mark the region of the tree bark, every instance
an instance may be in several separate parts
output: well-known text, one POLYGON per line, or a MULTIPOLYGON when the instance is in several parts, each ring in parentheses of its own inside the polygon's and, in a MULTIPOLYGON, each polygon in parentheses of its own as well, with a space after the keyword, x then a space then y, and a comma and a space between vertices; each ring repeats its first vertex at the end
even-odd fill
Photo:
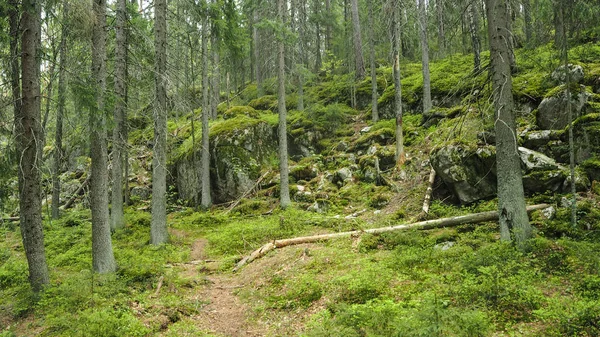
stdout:
MULTIPOLYGON (((359 236, 363 234, 378 234, 395 231, 416 229, 421 230, 425 230, 443 227, 452 227, 467 224, 473 224, 498 220, 499 216, 497 211, 484 212, 465 215, 418 222, 409 224, 405 224, 385 227, 334 233, 292 238, 288 239, 275 240, 264 245, 239 261, 234 269, 235 272, 245 265, 265 255, 270 251, 275 249, 294 245, 319 242, 344 237, 359 236)), ((544 209, 551 206, 547 204, 539 204, 527 207, 527 212, 544 209)))
MULTIPOLYGON (((67 79, 66 78, 67 54, 67 28, 66 24, 63 23, 59 48, 59 63, 58 86, 58 94, 55 139, 55 147, 52 174, 52 218, 57 220, 60 216, 60 191, 61 193, 60 176, 62 162, 64 154, 62 141, 63 133, 63 119, 65 107, 67 79)), ((68 16, 68 2, 63 2, 63 20, 65 23, 68 16)))
POLYGON ((114 77, 115 102, 113 119, 114 123, 113 133, 112 166, 112 181, 111 208, 111 230, 116 230, 124 227, 123 194, 123 165, 124 159, 123 154, 123 150, 126 146, 127 141, 124 137, 123 126, 125 122, 126 110, 126 61, 127 46, 126 35, 127 15, 126 0, 117 0, 116 19, 115 63, 114 77))
POLYGON ((532 37, 533 31, 531 13, 531 0, 523 0, 522 3, 523 7, 524 21, 524 27, 526 42, 526 47, 531 49, 532 45, 532 37))
POLYGON ((92 259, 93 269, 99 273, 107 273, 116 271, 116 263, 113 253, 109 219, 108 194, 107 125, 104 98, 104 93, 106 89, 106 69, 105 64, 106 50, 106 0, 93 0, 93 7, 96 20, 92 34, 92 75, 95 82, 94 93, 96 100, 90 110, 90 144, 91 170, 90 191, 92 222, 92 259))
POLYGON ((351 10, 353 30, 353 43, 354 47, 355 67, 355 75, 357 79, 363 79, 365 76, 365 70, 363 54, 362 45, 362 40, 360 22, 359 12, 358 7, 358 0, 351 0, 351 10))
POLYGON ((438 39, 439 57, 442 58, 445 56, 446 50, 445 23, 444 25, 444 0, 435 0, 436 6, 436 11, 438 22, 438 39))
POLYGON ((258 13, 258 9, 254 7, 253 12, 252 39, 253 44, 252 46, 253 50, 254 62, 254 72, 257 88, 257 92, 259 97, 263 96, 264 93, 263 88, 262 78, 260 57, 259 46, 259 34, 258 30, 257 25, 259 21, 258 13))
POLYGON ((154 139, 153 158, 152 193, 151 244, 156 245, 162 244, 168 242, 168 235, 166 219, 166 172, 167 119, 166 84, 166 49, 167 43, 166 38, 167 34, 166 29, 166 17, 167 5, 166 0, 155 0, 155 20, 154 24, 155 42, 155 78, 156 100, 154 107, 154 139))
POLYGON ((423 114, 428 114, 432 107, 431 92, 430 76, 429 65, 429 47, 427 29, 427 10, 425 0, 419 0, 418 6, 420 35, 421 40, 422 56, 422 63, 423 85, 423 114))
POLYGON ((405 159, 403 129, 403 117, 402 102, 401 85, 400 62, 400 49, 401 43, 400 38, 401 30, 399 12, 400 8, 400 4, 398 0, 395 0, 393 5, 392 24, 392 43, 393 65, 393 73, 395 92, 394 98, 395 106, 395 114, 396 122, 395 135, 396 141, 395 158, 397 166, 401 166, 405 159))
POLYGON ((372 102, 372 121, 376 123, 379 119, 378 108, 378 102, 377 79, 376 72, 375 49, 374 22, 374 17, 373 6, 372 1, 368 1, 369 17, 369 28, 370 56, 371 80, 372 102))
MULTIPOLYGON (((212 72, 211 99, 211 119, 213 120, 217 118, 217 108, 220 101, 220 88, 221 84, 220 77, 220 66, 219 43, 219 39, 216 34, 216 27, 213 27, 212 33, 211 50, 213 58, 212 61, 212 72)), ((215 0, 212 2, 215 3, 215 0)))
POLYGON ((481 66, 481 56, 480 58, 481 50, 481 44, 479 36, 479 14, 478 9, 475 3, 471 3, 468 7, 469 25, 469 29, 471 37, 472 46, 474 58, 474 73, 479 73, 481 66))
POLYGON ((208 58, 208 36, 209 32, 208 25, 209 20, 207 16, 203 16, 202 41, 202 80, 203 94, 202 113, 201 117, 202 121, 201 127, 202 135, 201 162, 201 205, 202 209, 207 210, 211 207, 212 203, 211 194, 210 175, 210 171, 209 132, 209 119, 210 115, 209 111, 208 58))
POLYGON ((511 49, 508 7, 506 0, 486 0, 489 39, 490 43, 491 72, 495 118, 497 174, 498 186, 498 200, 499 206, 501 239, 505 241, 514 241, 520 249, 525 249, 525 243, 532 235, 532 231, 527 215, 522 180, 521 166, 517 147, 518 147, 512 90, 512 84, 510 60, 511 49))
MULTIPOLYGON (((289 192, 288 152, 287 147, 287 129, 286 120, 287 116, 285 90, 285 44, 283 40, 283 36, 280 36, 278 40, 278 100, 279 122, 279 148, 280 170, 280 207, 283 209, 287 208, 291 203, 289 192)), ((284 0, 277 0, 279 19, 283 27, 285 23, 285 7, 284 0)), ((279 33, 283 35, 281 31, 279 33)))
MULTIPOLYGON (((315 20, 315 31, 316 35, 315 44, 315 66, 314 71, 318 74, 322 66, 321 45, 321 35, 320 20, 315 20)), ((320 8, 321 0, 314 0, 314 13, 319 14, 321 10, 320 8)))
MULTIPOLYGON (((16 140, 19 159, 18 175, 19 187, 20 225, 22 238, 29 269, 29 281, 32 288, 36 293, 42 290, 43 286, 49 283, 49 277, 44 246, 44 238, 42 222, 41 187, 41 151, 43 135, 41 124, 40 80, 41 34, 41 10, 39 2, 31 0, 23 0, 22 5, 21 29, 10 30, 21 33, 21 65, 22 93, 20 110, 15 111, 15 124, 16 140)), ((11 18, 18 13, 12 12, 11 18)), ((18 35, 11 38, 16 39, 18 35)))

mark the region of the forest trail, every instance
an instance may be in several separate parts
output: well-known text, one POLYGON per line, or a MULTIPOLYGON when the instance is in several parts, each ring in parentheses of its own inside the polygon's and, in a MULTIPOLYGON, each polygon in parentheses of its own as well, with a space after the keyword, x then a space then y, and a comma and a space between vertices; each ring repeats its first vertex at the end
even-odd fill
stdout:
POLYGON ((255 323, 249 322, 250 308, 237 297, 235 293, 238 289, 244 286, 239 274, 223 274, 218 271, 218 261, 206 260, 205 250, 208 243, 206 239, 201 238, 192 242, 190 257, 191 261, 206 261, 202 264, 185 264, 181 276, 198 280, 199 285, 188 294, 194 300, 207 303, 200 308, 198 313, 191 318, 197 327, 202 330, 218 336, 236 337, 246 336, 253 337, 264 336, 266 332, 255 323))

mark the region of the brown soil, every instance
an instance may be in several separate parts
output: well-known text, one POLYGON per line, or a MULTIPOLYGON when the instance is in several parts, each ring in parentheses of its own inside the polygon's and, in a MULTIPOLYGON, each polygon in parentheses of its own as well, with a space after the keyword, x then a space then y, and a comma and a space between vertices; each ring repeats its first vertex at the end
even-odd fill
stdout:
POLYGON ((242 336, 264 336, 266 332, 248 319, 251 313, 249 306, 244 303, 236 296, 236 292, 244 286, 241 282, 239 274, 227 274, 217 273, 218 265, 217 261, 206 260, 205 250, 208 242, 202 238, 192 242, 190 257, 192 263, 183 265, 182 275, 187 278, 197 279, 201 285, 189 292, 186 296, 207 303, 199 309, 199 313, 191 317, 195 324, 200 330, 205 331, 221 336, 235 337, 242 336))

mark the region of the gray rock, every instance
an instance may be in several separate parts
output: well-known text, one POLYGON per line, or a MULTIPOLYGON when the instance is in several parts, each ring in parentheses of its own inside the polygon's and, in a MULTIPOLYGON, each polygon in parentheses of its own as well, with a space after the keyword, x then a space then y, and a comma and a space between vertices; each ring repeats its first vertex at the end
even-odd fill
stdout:
MULTIPOLYGON (((568 64, 569 76, 569 81, 572 83, 581 83, 584 78, 584 72, 583 68, 579 65, 568 64)), ((561 64, 557 69, 553 71, 551 75, 551 79, 557 84, 566 84, 566 77, 565 66, 561 64)))
POLYGON ((451 241, 447 241, 447 242, 440 243, 435 245, 434 248, 442 251, 446 251, 448 250, 455 245, 455 242, 451 241))
POLYGON ((560 135, 556 131, 552 130, 543 130, 539 131, 531 131, 527 132, 522 135, 523 143, 524 147, 534 149, 547 145, 551 141, 560 140, 560 135))
MULTIPOLYGON (((568 125, 567 100, 565 91, 564 90, 553 96, 544 98, 542 102, 540 103, 536 117, 537 126, 541 129, 546 130, 562 130, 568 125)), ((574 119, 581 115, 582 110, 586 103, 589 95, 585 90, 585 86, 582 85, 580 90, 577 92, 572 92, 570 96, 571 107, 574 119)))
POLYGON ((490 198, 496 196, 496 178, 494 174, 495 152, 491 147, 487 146, 479 149, 469 147, 459 144, 442 147, 431 154, 431 163, 437 174, 459 200, 463 204, 468 204, 478 200, 490 198))
POLYGON ((553 205, 542 210, 541 211, 541 212, 545 219, 550 220, 554 219, 556 212, 556 210, 553 205))
POLYGON ((366 133, 371 132, 369 131, 373 128, 369 126, 367 126, 360 130, 360 133, 364 133, 362 134, 366 133))
POLYGON ((521 161, 526 171, 527 172, 536 171, 540 171, 555 170, 559 169, 563 170, 565 168, 557 164, 556 161, 541 153, 528 149, 524 147, 519 147, 518 149, 521 161))
POLYGON ((139 199, 144 201, 149 200, 152 192, 150 188, 145 186, 136 186, 131 189, 130 195, 133 197, 138 197, 139 199))
POLYGON ((352 180, 352 172, 350 168, 346 167, 345 167, 336 171, 333 178, 333 183, 343 186, 344 185, 352 180))

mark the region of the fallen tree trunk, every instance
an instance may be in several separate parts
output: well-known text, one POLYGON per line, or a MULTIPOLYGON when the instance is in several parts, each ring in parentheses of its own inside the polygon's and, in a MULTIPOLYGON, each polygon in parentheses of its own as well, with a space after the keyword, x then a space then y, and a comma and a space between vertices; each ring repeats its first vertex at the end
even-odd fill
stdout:
POLYGON ((63 210, 70 208, 73 203, 82 192, 83 190, 89 183, 91 179, 91 174, 88 174, 88 175, 84 181, 74 194, 71 197, 60 209, 63 210))
POLYGON ((436 175, 436 171, 432 168, 431 168, 429 177, 428 182, 428 186, 425 195, 422 209, 425 214, 428 214, 430 206, 431 196, 433 191, 433 187, 435 180, 436 175))
MULTIPOLYGON (((429 220, 408 224, 352 231, 292 238, 288 239, 275 240, 264 245, 257 249, 237 263, 234 269, 236 271, 245 265, 265 255, 270 251, 275 249, 298 244, 311 243, 343 237, 357 236, 364 233, 375 234, 401 230, 415 229, 424 230, 442 227, 451 227, 466 224, 471 224, 492 221, 497 221, 499 216, 497 211, 484 212, 439 219, 429 220)), ((528 212, 544 209, 551 206, 547 204, 539 204, 526 207, 528 212)))

